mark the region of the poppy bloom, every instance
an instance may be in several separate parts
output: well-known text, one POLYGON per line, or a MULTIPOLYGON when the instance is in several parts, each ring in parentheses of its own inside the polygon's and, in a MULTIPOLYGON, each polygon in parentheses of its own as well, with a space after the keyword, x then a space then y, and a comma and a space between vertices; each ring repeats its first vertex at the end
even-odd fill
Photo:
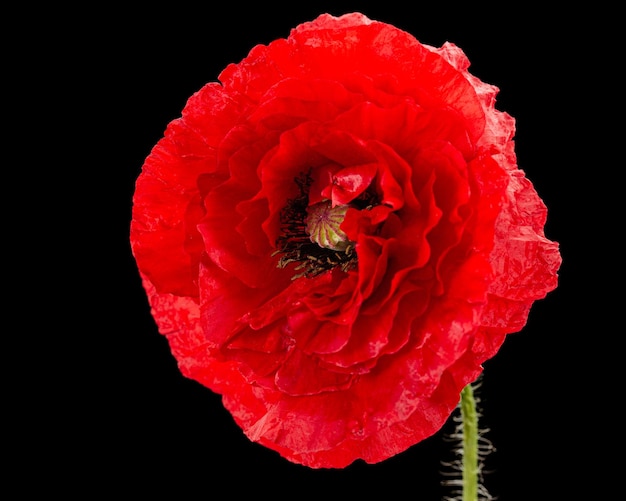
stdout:
POLYGON ((294 462, 315 468, 341 468, 359 459, 373 464, 389 458, 437 432, 457 406, 461 390, 480 376, 483 362, 495 355, 508 334, 523 329, 532 303, 555 288, 561 259, 558 244, 545 238, 546 207, 515 160, 513 117, 494 108, 497 89, 468 73, 469 62, 462 50, 449 42, 436 49, 395 27, 354 13, 337 17, 325 14, 292 30, 289 37, 254 47, 245 59, 224 69, 217 82, 208 83, 190 97, 179 118, 172 121, 146 159, 136 183, 130 235, 132 248, 158 330, 165 335, 182 373, 222 395, 224 405, 248 437, 294 462))

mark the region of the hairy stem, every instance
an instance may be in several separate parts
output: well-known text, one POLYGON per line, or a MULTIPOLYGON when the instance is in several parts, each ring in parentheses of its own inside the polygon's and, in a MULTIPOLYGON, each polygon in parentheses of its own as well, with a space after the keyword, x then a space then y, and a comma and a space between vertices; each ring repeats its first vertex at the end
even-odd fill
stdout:
POLYGON ((462 501, 478 501, 478 475, 479 471, 478 460, 478 419, 475 400, 471 384, 467 384, 461 393, 461 412, 463 429, 462 480, 462 501))
POLYGON ((462 390, 459 403, 452 418, 454 429, 443 436, 445 441, 453 443, 452 459, 440 463, 446 468, 441 472, 443 477, 442 486, 451 488, 448 494, 443 496, 442 501, 492 501, 496 499, 489 493, 483 482, 485 460, 488 455, 495 451, 495 447, 485 435, 490 429, 479 426, 481 418, 480 401, 478 397, 478 390, 481 384, 481 377, 473 383, 469 384, 462 390))

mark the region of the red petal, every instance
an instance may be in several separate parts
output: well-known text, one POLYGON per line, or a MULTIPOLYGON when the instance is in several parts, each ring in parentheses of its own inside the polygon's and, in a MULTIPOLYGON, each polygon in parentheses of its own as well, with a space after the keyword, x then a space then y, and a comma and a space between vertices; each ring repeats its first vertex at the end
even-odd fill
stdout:
POLYGON ((297 349, 292 352, 290 357, 284 362, 278 370, 275 377, 276 387, 288 395, 299 396, 318 394, 325 391, 338 391, 347 388, 350 384, 354 376, 350 374, 342 373, 332 372, 321 367, 316 357, 312 357, 297 349))
POLYGON ((323 195, 332 200, 333 206, 347 204, 364 192, 370 185, 377 171, 377 165, 372 163, 361 165, 355 165, 344 168, 335 173, 332 178, 332 184, 329 188, 330 193, 323 191, 323 195))

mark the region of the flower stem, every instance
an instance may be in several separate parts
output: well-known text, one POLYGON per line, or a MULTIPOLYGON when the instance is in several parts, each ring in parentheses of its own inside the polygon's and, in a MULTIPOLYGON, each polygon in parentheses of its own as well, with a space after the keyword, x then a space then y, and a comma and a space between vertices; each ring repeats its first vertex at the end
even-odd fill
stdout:
POLYGON ((467 384, 461 393, 461 413, 463 430, 462 479, 462 501, 478 501, 478 475, 479 471, 478 462, 478 418, 472 384, 467 384))

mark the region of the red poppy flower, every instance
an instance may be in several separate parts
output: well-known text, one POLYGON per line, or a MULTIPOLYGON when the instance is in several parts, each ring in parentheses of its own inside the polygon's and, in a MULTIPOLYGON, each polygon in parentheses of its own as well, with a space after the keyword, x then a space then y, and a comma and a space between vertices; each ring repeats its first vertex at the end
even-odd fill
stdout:
POLYGON ((136 184, 130 236, 133 251, 159 331, 166 336, 182 373, 223 396, 223 403, 248 437, 294 462, 313 467, 344 467, 359 458, 375 464, 438 432, 457 405, 462 388, 480 375, 484 361, 495 355, 507 335, 524 327, 532 303, 556 287, 561 258, 557 244, 545 238, 546 207, 517 163, 513 144, 514 118, 494 108, 497 88, 470 75, 466 55, 451 42, 434 49, 395 27, 354 13, 338 17, 323 15, 292 30, 288 38, 255 47, 241 63, 228 65, 215 83, 209 83, 191 96, 179 119, 173 120, 146 160, 136 184))

